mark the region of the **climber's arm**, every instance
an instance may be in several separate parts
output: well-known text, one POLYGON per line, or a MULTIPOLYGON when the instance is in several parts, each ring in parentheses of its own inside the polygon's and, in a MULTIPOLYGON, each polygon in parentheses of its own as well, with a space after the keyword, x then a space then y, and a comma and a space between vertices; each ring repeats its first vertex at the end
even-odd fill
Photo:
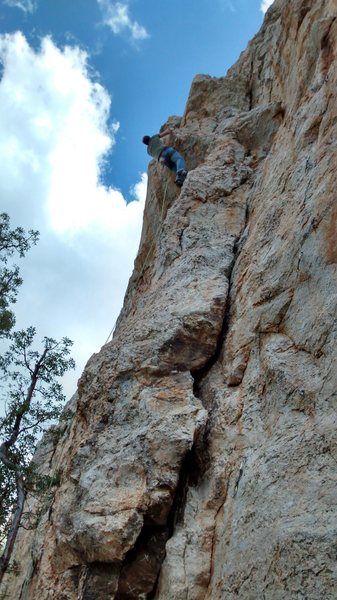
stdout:
POLYGON ((167 129, 163 131, 164 132, 159 133, 159 137, 163 137, 172 133, 172 129, 167 129))

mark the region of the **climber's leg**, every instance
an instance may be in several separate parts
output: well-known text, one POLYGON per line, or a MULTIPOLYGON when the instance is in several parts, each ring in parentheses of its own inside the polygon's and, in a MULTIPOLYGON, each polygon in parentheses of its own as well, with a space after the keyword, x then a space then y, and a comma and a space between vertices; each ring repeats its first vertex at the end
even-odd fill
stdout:
POLYGON ((175 181, 178 186, 182 186, 187 174, 186 166, 185 162, 183 158, 175 149, 171 147, 166 147, 162 152, 160 156, 160 162, 171 170, 175 172, 177 176, 175 181))
POLYGON ((186 177, 187 173, 186 165, 184 160, 182 156, 175 149, 174 151, 170 158, 172 162, 174 162, 175 166, 176 178, 176 184, 180 187, 182 186, 186 177))
POLYGON ((159 162, 164 165, 171 170, 175 172, 176 168, 175 164, 171 159, 171 155, 175 152, 173 148, 169 147, 166 147, 162 152, 160 156, 159 162))
POLYGON ((160 157, 160 161, 171 170, 175 172, 177 176, 175 183, 180 187, 182 186, 187 174, 186 164, 182 156, 172 147, 169 147, 164 149, 160 157))
POLYGON ((170 160, 175 163, 175 170, 177 174, 182 171, 187 171, 185 162, 182 156, 175 150, 174 150, 172 155, 170 156, 170 160))

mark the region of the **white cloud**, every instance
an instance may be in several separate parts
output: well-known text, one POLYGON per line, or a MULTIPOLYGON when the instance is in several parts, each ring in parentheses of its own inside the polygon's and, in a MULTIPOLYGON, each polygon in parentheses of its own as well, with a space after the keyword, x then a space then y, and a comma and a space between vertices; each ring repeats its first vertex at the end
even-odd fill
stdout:
POLYGON ((260 8, 263 13, 267 13, 266 12, 271 5, 273 4, 274 0, 262 0, 260 8))
POLYGON ((129 32, 134 40, 141 40, 150 37, 145 28, 136 21, 132 21, 129 15, 129 8, 127 4, 119 2, 115 3, 110 0, 97 0, 103 14, 104 24, 110 27, 114 34, 119 34, 126 30, 129 32))
POLYGON ((3 0, 6 5, 20 9, 25 12, 32 13, 36 10, 37 6, 37 0, 3 0))
POLYGON ((24 281, 15 310, 18 326, 37 325, 41 334, 57 337, 66 335, 75 341, 74 353, 81 371, 85 360, 104 343, 120 309, 139 241, 147 181, 146 174, 141 175, 131 193, 131 200, 128 204, 120 191, 102 184, 102 169, 115 140, 118 124, 109 125, 110 97, 102 86, 90 78, 87 67, 87 55, 77 47, 57 48, 50 38, 44 38, 39 51, 34 51, 21 33, 0 36, 0 57, 3 67, 3 75, 0 84, 0 186, 1 210, 10 213, 12 226, 40 229, 41 239, 37 246, 30 251, 20 265, 24 281))

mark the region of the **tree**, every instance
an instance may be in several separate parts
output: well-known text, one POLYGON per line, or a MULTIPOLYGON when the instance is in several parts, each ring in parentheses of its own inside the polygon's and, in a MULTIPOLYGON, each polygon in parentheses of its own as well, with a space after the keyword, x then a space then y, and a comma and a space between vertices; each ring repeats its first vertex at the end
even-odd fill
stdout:
POLYGON ((17 265, 8 266, 9 259, 15 254, 23 258, 31 246, 37 243, 39 235, 39 231, 30 230, 27 232, 21 227, 11 230, 9 217, 5 212, 0 215, 0 337, 7 336, 9 332, 13 327, 15 322, 15 318, 13 313, 9 308, 10 304, 15 303, 18 289, 22 282, 19 272, 19 269, 17 265))
POLYGON ((32 230, 26 231, 22 228, 11 229, 9 216, 4 212, 0 217, 0 338, 7 338, 9 344, 8 349, 0 359, 0 380, 2 384, 1 399, 5 407, 5 415, 0 421, 0 548, 0 583, 8 568, 19 527, 31 525, 31 514, 25 508, 27 492, 38 493, 50 484, 50 478, 41 476, 32 459, 38 439, 53 421, 61 416, 65 399, 58 379, 75 366, 74 362, 70 355, 71 341, 65 337, 58 341, 45 336, 40 350, 34 349, 35 328, 30 327, 25 331, 12 332, 15 321, 15 316, 9 305, 15 303, 19 287, 22 282, 18 266, 9 263, 14 254, 23 258, 31 246, 37 243, 39 232, 32 230))
POLYGON ((34 492, 45 483, 39 475, 31 459, 42 432, 61 414, 64 404, 65 398, 62 392, 62 387, 57 378, 62 377, 64 373, 75 366, 74 360, 69 356, 72 343, 66 336, 59 341, 45 337, 39 351, 33 348, 33 344, 36 332, 32 326, 25 331, 19 331, 11 334, 11 344, 8 351, 0 359, 1 378, 5 385, 5 415, 0 423, 0 434, 2 441, 0 448, 0 531, 2 535, 4 549, 0 561, 0 583, 8 567, 19 528, 29 521, 29 515, 24 513, 27 490, 34 492))

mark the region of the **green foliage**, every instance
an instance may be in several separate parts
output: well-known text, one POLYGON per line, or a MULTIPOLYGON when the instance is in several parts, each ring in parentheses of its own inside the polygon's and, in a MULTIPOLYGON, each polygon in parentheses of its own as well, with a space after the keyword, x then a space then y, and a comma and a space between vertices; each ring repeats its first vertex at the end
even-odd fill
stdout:
MULTIPOLYGON (((36 522, 50 501, 53 487, 58 484, 58 477, 41 476, 38 472, 38 467, 32 459, 38 440, 47 427, 61 415, 65 400, 61 385, 57 379, 75 366, 74 360, 70 356, 72 341, 65 337, 58 341, 48 337, 44 338, 40 348, 35 347, 35 328, 30 326, 27 330, 14 332, 10 336, 11 342, 9 348, 0 359, 0 377, 2 384, 1 400, 5 403, 5 414, 0 423, 0 434, 2 442, 0 448, 0 542, 4 543, 12 535, 13 525, 13 514, 18 510, 19 518, 17 527, 22 526, 30 528, 36 526, 36 522), (28 512, 23 512, 24 501, 27 491, 40 498, 40 510, 34 515, 28 512)), ((8 565, 7 556, 3 562, 6 571, 8 565)))
POLYGON ((46 336, 39 350, 33 348, 35 333, 35 327, 30 327, 26 330, 15 332, 11 335, 11 343, 9 349, 0 359, 0 370, 2 380, 5 384, 3 395, 6 407, 6 416, 0 424, 0 433, 5 439, 12 434, 17 417, 21 415, 20 428, 20 440, 16 445, 16 452, 20 454, 23 461, 41 433, 52 421, 59 417, 65 401, 61 385, 56 378, 61 377, 69 370, 74 368, 74 360, 69 356, 72 343, 66 336, 60 342, 46 336))
POLYGON ((8 307, 16 301, 18 289, 22 282, 17 265, 9 264, 10 261, 15 254, 22 258, 33 244, 37 244, 39 233, 31 229, 27 232, 21 227, 11 230, 9 217, 5 212, 0 215, 0 337, 7 335, 14 325, 15 319, 13 312, 8 307))
POLYGON ((0 357, 0 378, 1 384, 0 401, 5 407, 5 414, 0 423, 0 583, 5 572, 12 568, 11 557, 19 527, 31 528, 36 527, 38 520, 51 503, 54 487, 60 484, 58 475, 52 476, 40 475, 38 463, 32 459, 38 441, 44 431, 63 413, 63 421, 70 417, 63 409, 65 399, 58 379, 75 366, 70 354, 72 343, 66 336, 59 341, 48 337, 44 338, 39 348, 35 346, 35 327, 30 327, 26 330, 13 332, 15 317, 10 306, 16 302, 18 289, 22 282, 18 266, 12 263, 13 255, 24 257, 29 248, 38 242, 38 232, 30 230, 26 233, 22 227, 10 230, 10 219, 4 212, 0 217, 0 338, 6 337, 9 343, 7 351, 0 357), (25 509, 28 491, 31 498, 38 497, 37 510, 25 509))

